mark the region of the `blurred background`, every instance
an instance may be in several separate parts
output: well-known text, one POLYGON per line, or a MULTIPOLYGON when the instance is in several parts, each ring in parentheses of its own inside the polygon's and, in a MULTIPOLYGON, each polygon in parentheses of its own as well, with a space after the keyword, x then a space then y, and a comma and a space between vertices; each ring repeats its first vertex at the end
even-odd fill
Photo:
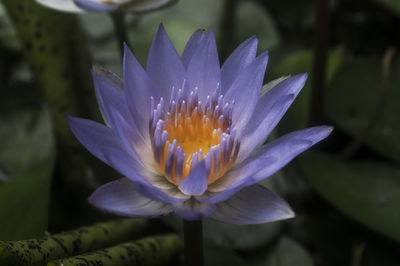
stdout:
MULTIPOLYGON (((145 13, 125 12, 111 15, 106 13, 64 13, 43 7, 30 0, 3 0, 0 6, 0 240, 18 240, 42 237, 46 232, 54 233, 117 217, 100 213, 87 203, 87 198, 96 187, 119 176, 113 170, 104 165, 84 150, 71 134, 65 120, 66 114, 100 120, 90 73, 91 65, 96 64, 122 75, 120 47, 114 26, 118 21, 114 16, 124 16, 128 44, 143 65, 158 24, 162 21, 179 54, 193 31, 199 28, 215 31, 222 63, 238 44, 255 34, 259 37, 259 52, 268 50, 270 55, 265 83, 287 75, 308 72, 309 78, 305 87, 270 138, 312 125, 328 124, 335 127, 333 134, 319 145, 301 156, 280 172, 262 183, 289 201, 298 216, 288 221, 253 226, 235 226, 207 220, 204 224, 206 265, 327 266, 400 266, 400 85, 400 0, 394 0, 201 0, 181 0, 171 6, 145 13)), ((181 220, 173 216, 152 221, 152 232, 180 232, 181 220)))

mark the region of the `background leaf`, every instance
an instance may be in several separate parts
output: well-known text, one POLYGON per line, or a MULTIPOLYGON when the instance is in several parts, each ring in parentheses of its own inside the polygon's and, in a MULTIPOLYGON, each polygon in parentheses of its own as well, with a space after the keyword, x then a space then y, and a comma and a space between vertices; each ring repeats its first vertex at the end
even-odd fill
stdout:
POLYGON ((19 112, 12 115, 1 115, 2 126, 0 129, 0 163, 3 174, 3 182, 0 186, 0 217, 4 217, 0 220, 0 240, 16 240, 43 236, 47 226, 50 185, 51 176, 54 162, 54 143, 50 125, 50 119, 47 110, 42 110, 34 113, 26 112, 19 112))
POLYGON ((327 155, 319 153, 308 153, 307 156, 300 157, 300 165, 302 170, 311 184, 321 196, 341 211, 351 217, 372 229, 393 239, 400 242, 400 212, 397 210, 400 205, 400 168, 389 164, 370 161, 360 161, 349 163, 344 162, 327 155))
POLYGON ((255 266, 314 266, 313 261, 311 255, 299 244, 293 240, 287 237, 281 237, 277 245, 273 248, 271 252, 260 252, 260 254, 256 261, 251 265, 255 266))
MULTIPOLYGON (((365 127, 369 122, 376 111, 382 91, 382 62, 381 58, 375 57, 362 57, 364 58, 350 59, 346 60, 340 68, 326 93, 326 111, 328 118, 334 122, 338 127, 346 133, 352 136, 358 135, 365 127)), ((392 68, 392 73, 388 82, 387 93, 385 97, 387 100, 383 108, 379 121, 370 132, 369 136, 366 140, 366 145, 386 157, 400 162, 400 143, 398 139, 400 135, 400 106, 398 102, 400 95, 400 62, 395 62, 392 68)))

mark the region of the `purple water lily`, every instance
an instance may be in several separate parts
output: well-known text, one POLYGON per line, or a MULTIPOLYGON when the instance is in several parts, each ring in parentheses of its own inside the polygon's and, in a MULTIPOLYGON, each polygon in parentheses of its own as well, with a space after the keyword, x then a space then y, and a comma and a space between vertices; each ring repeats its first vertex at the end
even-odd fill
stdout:
POLYGON ((284 80, 264 94, 260 93, 268 58, 266 51, 256 57, 257 38, 253 37, 242 43, 230 56, 221 67, 219 61, 213 32, 196 31, 189 40, 181 57, 177 53, 161 24, 150 48, 146 71, 125 45, 122 80, 110 72, 97 68, 92 71, 99 102, 106 126, 93 121, 70 117, 68 121, 73 132, 80 142, 95 156, 118 171, 125 177, 101 186, 90 196, 90 202, 99 209, 122 215, 136 217, 154 217, 174 212, 186 220, 196 220, 208 217, 221 221, 236 224, 254 224, 274 221, 293 217, 294 213, 286 202, 271 191, 257 183, 269 177, 288 163, 295 157, 329 135, 333 128, 326 126, 313 127, 293 132, 266 144, 262 145, 302 88, 307 78, 306 74, 295 75, 284 80))

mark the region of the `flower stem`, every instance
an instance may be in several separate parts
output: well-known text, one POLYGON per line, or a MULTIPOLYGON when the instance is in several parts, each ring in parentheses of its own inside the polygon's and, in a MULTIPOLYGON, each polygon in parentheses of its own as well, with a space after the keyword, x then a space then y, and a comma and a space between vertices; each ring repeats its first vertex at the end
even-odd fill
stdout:
POLYGON ((318 124, 323 118, 324 95, 325 89, 326 70, 327 56, 329 48, 330 12, 330 0, 316 0, 316 24, 314 44, 313 58, 312 81, 310 120, 310 125, 318 124))
POLYGON ((203 244, 202 225, 202 220, 194 221, 188 221, 184 220, 184 258, 185 266, 203 266, 203 244))
POLYGON ((123 44, 124 42, 128 42, 127 38, 127 34, 125 24, 125 13, 117 11, 110 13, 110 17, 111 16, 113 22, 119 48, 120 50, 121 57, 123 54, 123 44))

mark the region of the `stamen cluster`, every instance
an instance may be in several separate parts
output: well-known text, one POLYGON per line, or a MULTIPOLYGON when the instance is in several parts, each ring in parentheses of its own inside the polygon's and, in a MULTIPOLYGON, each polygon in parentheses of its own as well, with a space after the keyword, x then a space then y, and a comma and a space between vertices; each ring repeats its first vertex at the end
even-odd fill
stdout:
POLYGON ((236 136, 236 130, 231 128, 232 124, 232 111, 234 103, 224 102, 224 97, 221 93, 218 87, 211 96, 207 96, 203 104, 199 99, 197 88, 189 92, 185 89, 179 89, 176 94, 174 88, 168 106, 165 106, 165 102, 162 97, 157 105, 154 104, 154 98, 151 99, 151 111, 149 127, 153 153, 155 161, 159 168, 160 172, 164 174, 168 181, 178 185, 190 172, 193 167, 202 160, 205 160, 208 178, 208 184, 212 183, 222 176, 232 166, 236 159, 239 149, 239 142, 236 136))

